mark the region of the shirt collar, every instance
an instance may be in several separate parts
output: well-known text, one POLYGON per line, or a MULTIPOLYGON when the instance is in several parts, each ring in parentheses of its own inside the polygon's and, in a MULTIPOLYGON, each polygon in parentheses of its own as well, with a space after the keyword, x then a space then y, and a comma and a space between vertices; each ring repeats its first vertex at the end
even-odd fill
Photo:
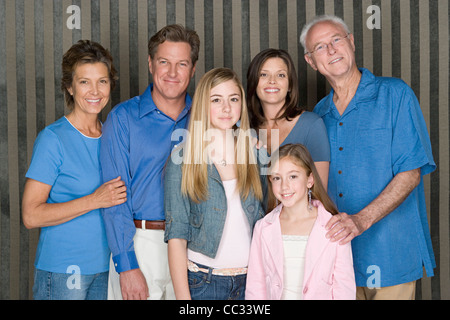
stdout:
POLYGON ((361 80, 354 98, 355 101, 358 102, 368 101, 376 99, 376 95, 377 93, 374 86, 376 81, 376 77, 368 70, 364 68, 359 69, 362 74, 361 80))
MULTIPOLYGON (((144 117, 145 116, 151 112, 158 109, 154 102, 152 98, 152 94, 153 84, 150 84, 145 91, 140 97, 139 110, 139 114, 140 118, 144 117)), ((180 117, 184 116, 190 110, 192 102, 191 96, 187 93, 186 92, 185 105, 185 106, 183 110, 180 115, 180 117)))
MULTIPOLYGON (((357 103, 361 102, 370 101, 375 99, 377 93, 374 86, 376 78, 368 69, 364 68, 358 68, 362 75, 355 95, 351 101, 345 112, 346 113, 349 111, 358 107, 357 103)), ((334 106, 333 99, 334 91, 331 87, 330 95, 329 93, 324 99, 324 104, 325 108, 318 109, 318 115, 322 117, 326 114, 331 112, 332 106, 334 106)))

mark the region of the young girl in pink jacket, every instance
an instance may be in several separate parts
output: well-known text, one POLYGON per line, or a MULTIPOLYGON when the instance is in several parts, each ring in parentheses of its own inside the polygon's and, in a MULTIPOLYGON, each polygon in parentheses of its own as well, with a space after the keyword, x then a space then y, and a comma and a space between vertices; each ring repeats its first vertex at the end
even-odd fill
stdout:
POLYGON ((333 214, 338 212, 335 206, 326 193, 310 155, 306 148, 299 144, 289 144, 281 147, 278 151, 278 160, 272 162, 269 179, 269 188, 273 189, 268 208, 273 208, 277 203, 282 202, 255 225, 252 241, 248 268, 245 298, 249 300, 256 299, 288 300, 299 299, 313 299, 317 300, 336 299, 355 299, 356 288, 350 243, 341 245, 326 238, 326 224, 333 214))

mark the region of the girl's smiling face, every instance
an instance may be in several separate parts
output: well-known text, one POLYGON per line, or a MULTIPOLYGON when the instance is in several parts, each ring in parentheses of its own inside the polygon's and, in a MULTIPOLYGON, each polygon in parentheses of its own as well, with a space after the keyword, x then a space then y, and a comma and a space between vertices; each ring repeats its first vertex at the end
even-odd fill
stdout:
POLYGON ((270 179, 273 192, 276 198, 282 203, 284 207, 290 208, 296 206, 303 206, 307 207, 308 203, 308 189, 313 186, 314 182, 312 174, 308 176, 306 170, 302 167, 295 164, 288 156, 275 163, 271 173, 270 179))

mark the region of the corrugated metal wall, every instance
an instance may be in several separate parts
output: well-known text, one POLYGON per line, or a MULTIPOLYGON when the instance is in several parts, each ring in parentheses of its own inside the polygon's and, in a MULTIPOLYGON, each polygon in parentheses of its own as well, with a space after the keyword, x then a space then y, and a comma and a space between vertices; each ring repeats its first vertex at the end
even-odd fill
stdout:
MULTIPOLYGON (((330 13, 339 15, 349 24, 355 35, 358 65, 366 67, 378 75, 400 77, 410 84, 419 98, 430 133, 434 156, 439 169, 426 178, 427 203, 429 208, 431 234, 437 260, 436 276, 420 280, 417 295, 418 299, 450 299, 449 236, 449 11, 449 0, 213 0, 0 0, 0 252, 0 299, 27 299, 31 297, 34 258, 38 237, 38 230, 27 231, 21 222, 21 197, 34 140, 38 132, 64 114, 63 96, 59 89, 61 59, 64 52, 78 39, 93 39, 111 50, 120 74, 120 82, 113 94, 112 105, 143 92, 150 80, 147 65, 147 42, 150 36, 166 24, 180 23, 196 30, 201 38, 201 51, 195 78, 188 91, 192 92, 198 79, 211 68, 221 66, 231 67, 240 74, 244 84, 247 67, 253 56, 261 50, 271 46, 287 49, 294 59, 299 74, 302 103, 310 108, 330 90, 325 80, 306 66, 298 39, 302 26, 316 14, 330 13), (368 28, 368 19, 373 25, 380 21, 380 29, 368 28), (81 17, 80 28, 70 29, 76 23, 75 17, 81 17), (80 9, 79 15, 71 8, 80 9)), ((102 115, 106 118, 109 107, 102 115)))

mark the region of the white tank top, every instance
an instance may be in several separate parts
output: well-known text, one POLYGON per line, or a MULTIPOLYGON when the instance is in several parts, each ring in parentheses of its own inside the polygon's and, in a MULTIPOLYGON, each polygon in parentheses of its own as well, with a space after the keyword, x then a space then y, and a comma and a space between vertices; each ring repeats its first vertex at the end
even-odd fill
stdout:
POLYGON ((284 276, 283 291, 281 299, 284 300, 303 300, 303 283, 305 259, 306 247, 308 240, 308 236, 290 235, 283 235, 284 264, 283 262, 284 270, 284 276))
POLYGON ((241 202, 240 195, 237 189, 237 179, 223 181, 227 202, 227 214, 223 232, 216 256, 214 259, 197 252, 188 249, 188 259, 196 263, 215 268, 238 268, 247 267, 251 242, 251 232, 248 220, 242 207, 241 202))

